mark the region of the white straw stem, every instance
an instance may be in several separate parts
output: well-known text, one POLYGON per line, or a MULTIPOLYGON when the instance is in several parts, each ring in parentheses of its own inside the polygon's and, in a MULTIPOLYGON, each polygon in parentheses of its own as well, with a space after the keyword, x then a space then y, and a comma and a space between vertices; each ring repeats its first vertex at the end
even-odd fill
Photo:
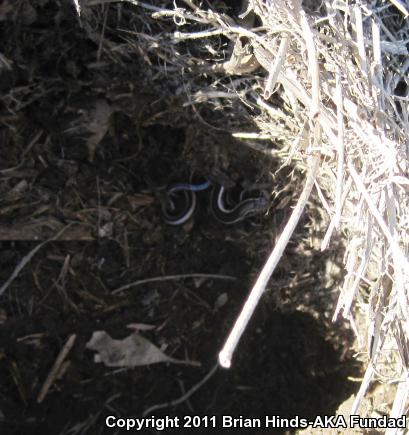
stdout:
POLYGON ((303 190, 289 220, 284 229, 277 243, 269 257, 247 299, 240 314, 235 323, 229 335, 223 348, 219 354, 219 361, 221 366, 228 369, 231 365, 232 355, 263 293, 273 272, 279 261, 299 221, 309 197, 313 187, 320 160, 320 155, 313 157, 309 173, 303 190))

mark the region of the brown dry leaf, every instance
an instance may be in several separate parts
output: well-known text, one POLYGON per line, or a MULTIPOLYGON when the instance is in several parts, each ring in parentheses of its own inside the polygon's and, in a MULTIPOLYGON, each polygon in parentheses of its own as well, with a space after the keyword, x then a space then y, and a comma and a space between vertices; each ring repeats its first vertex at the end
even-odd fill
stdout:
POLYGON ((95 331, 85 348, 98 352, 94 357, 95 363, 102 362, 109 367, 133 367, 154 364, 162 362, 167 362, 199 366, 198 362, 186 360, 180 360, 172 358, 163 353, 160 349, 136 332, 123 339, 116 340, 104 331, 95 331))
POLYGON ((113 108, 109 105, 107 101, 100 99, 95 102, 94 109, 90 110, 89 115, 86 120, 86 127, 87 131, 92 134, 87 140, 87 144, 89 155, 89 160, 92 162, 94 158, 95 152, 98 145, 102 140, 104 138, 110 127, 110 118, 113 112, 113 108))

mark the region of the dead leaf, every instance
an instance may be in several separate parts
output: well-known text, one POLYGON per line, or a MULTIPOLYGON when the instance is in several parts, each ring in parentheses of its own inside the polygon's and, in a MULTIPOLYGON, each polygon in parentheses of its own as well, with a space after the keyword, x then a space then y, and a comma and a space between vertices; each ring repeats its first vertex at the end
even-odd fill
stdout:
POLYGON ((133 367, 154 364, 162 362, 166 362, 189 365, 200 366, 198 362, 186 360, 180 360, 172 358, 163 353, 160 349, 136 332, 121 340, 113 339, 109 334, 104 331, 95 331, 85 348, 98 352, 94 357, 95 363, 102 362, 109 367, 133 367))
POLYGON ((109 105, 107 101, 100 99, 95 102, 94 108, 90 111, 88 116, 86 128, 92 134, 87 141, 87 145, 89 153, 89 158, 91 162, 93 161, 96 149, 98 145, 102 140, 104 138, 110 127, 110 118, 113 112, 113 108, 109 105))
POLYGON ((99 99, 86 105, 87 107, 77 111, 79 117, 70 122, 68 128, 63 129, 63 132, 73 135, 87 135, 86 145, 88 149, 89 159, 92 163, 95 153, 97 147, 111 127, 111 116, 114 112, 114 108, 104 99, 99 99))
POLYGON ((225 292, 219 295, 214 304, 213 311, 216 312, 228 302, 228 294, 225 292))

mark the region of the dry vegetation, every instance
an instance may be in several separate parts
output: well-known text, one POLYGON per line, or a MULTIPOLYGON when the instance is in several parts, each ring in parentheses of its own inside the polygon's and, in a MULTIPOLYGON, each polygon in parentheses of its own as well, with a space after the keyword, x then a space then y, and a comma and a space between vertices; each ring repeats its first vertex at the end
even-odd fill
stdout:
MULTIPOLYGON (((342 316, 350 322, 357 338, 359 351, 368 353, 366 372, 350 412, 357 412, 372 382, 377 380, 398 384, 390 416, 399 416, 407 412, 409 352, 409 165, 409 69, 408 50, 409 30, 408 5, 401 1, 375 1, 370 3, 250 0, 237 8, 237 17, 232 17, 220 7, 216 11, 207 2, 189 0, 155 2, 96 0, 78 1, 74 2, 82 28, 99 46, 99 53, 119 65, 133 50, 144 61, 148 81, 134 85, 152 86, 192 111, 205 128, 228 132, 261 155, 277 158, 281 166, 294 165, 293 180, 298 197, 293 199, 295 206, 239 317, 240 323, 229 338, 221 356, 221 363, 227 366, 240 336, 278 263, 313 191, 317 191, 320 202, 315 213, 310 212, 314 226, 325 233, 316 248, 324 251, 331 248, 333 239, 341 239, 345 248, 343 281, 338 282, 339 296, 333 319, 342 316), (114 43, 102 33, 95 32, 98 23, 106 23, 109 5, 119 4, 116 13, 121 16, 122 4, 133 5, 137 31, 119 30, 121 43, 114 43)), ((90 161, 109 127, 107 121, 113 110, 100 104, 88 123, 87 149, 90 161)), ((167 125, 179 118, 175 107, 173 113, 157 111, 144 125, 159 123, 167 125)), ((0 289, 1 296, 21 270, 42 246, 38 246, 19 265, 0 289)), ((8 106, 22 104, 24 90, 9 97, 8 106)), ((0 57, 0 62, 7 66, 7 60, 0 57)))

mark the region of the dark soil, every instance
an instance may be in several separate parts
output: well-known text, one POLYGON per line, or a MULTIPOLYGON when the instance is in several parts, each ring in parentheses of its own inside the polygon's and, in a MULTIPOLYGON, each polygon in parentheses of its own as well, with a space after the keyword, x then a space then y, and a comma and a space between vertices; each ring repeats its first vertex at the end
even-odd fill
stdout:
MULTIPOLYGON (((135 31, 145 18, 141 10, 117 5, 85 12, 81 27, 72 2, 1 0, 0 5, 0 91, 0 289, 32 249, 64 230, 58 238, 43 245, 0 295, 0 434, 110 434, 122 432, 105 426, 106 416, 139 417, 151 406, 176 400, 209 373, 255 278, 268 255, 301 187, 292 181, 291 168, 275 172, 281 163, 231 139, 228 129, 210 128, 206 120, 223 120, 222 115, 205 108, 201 113, 184 106, 186 95, 168 87, 155 77, 155 66, 135 44, 125 43, 124 29, 135 31), (204 178, 216 166, 234 179, 267 184, 274 192, 268 214, 232 226, 215 221, 208 209, 208 192, 201 192, 195 220, 182 227, 170 227, 162 221, 160 201, 166 186, 175 181, 187 181, 192 175, 204 178), (94 353, 84 347, 94 331, 105 330, 116 340, 130 335, 129 324, 152 325, 140 333, 174 358, 200 361, 201 367, 162 363, 121 370, 94 362, 94 353), (62 374, 55 379, 44 399, 38 404, 38 395, 61 349, 72 334, 76 334, 75 344, 67 356, 62 374), (119 287, 145 279, 185 274, 182 278, 144 283, 116 292, 119 287), (99 39, 105 14, 107 18, 103 42, 99 39), (192 273, 211 274, 208 278, 188 277, 192 273)), ((335 262, 342 253, 335 251, 325 256, 309 245, 315 211, 311 208, 291 241, 266 293, 237 349, 231 370, 219 369, 203 387, 182 403, 152 413, 157 416, 222 415, 251 418, 278 415, 286 417, 334 414, 339 404, 357 389, 348 377, 360 374, 348 350, 353 339, 344 326, 330 323, 335 295, 324 272, 329 256, 335 262)), ((225 429, 226 433, 241 433, 241 429, 225 429)), ((173 433, 185 433, 189 430, 178 428, 173 433)))

